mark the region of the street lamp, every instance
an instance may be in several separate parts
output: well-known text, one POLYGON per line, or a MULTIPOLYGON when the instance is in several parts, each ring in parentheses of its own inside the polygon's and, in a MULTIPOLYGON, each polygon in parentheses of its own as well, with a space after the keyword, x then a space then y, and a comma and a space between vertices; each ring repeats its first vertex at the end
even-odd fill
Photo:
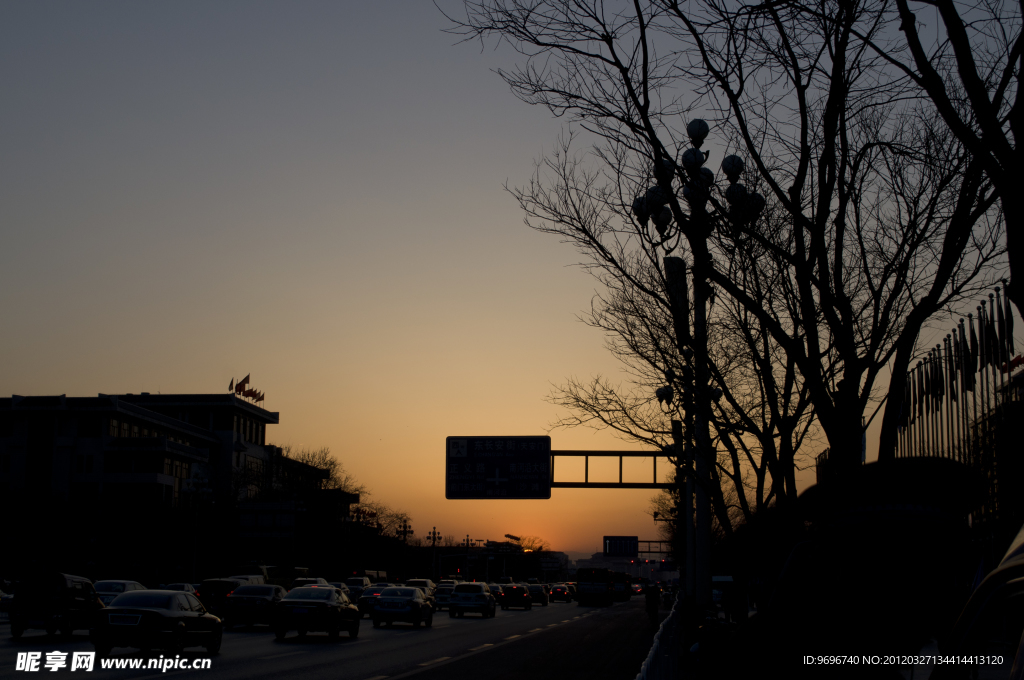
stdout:
MULTIPOLYGON (((707 307, 712 294, 708 282, 711 264, 708 240, 716 223, 706 208, 715 187, 715 174, 705 165, 711 153, 700 150, 711 129, 705 121, 695 118, 686 127, 692 146, 682 153, 678 164, 659 147, 655 152, 654 174, 658 184, 648 189, 632 203, 633 213, 644 227, 652 220, 657 235, 652 235, 654 245, 665 247, 664 267, 678 349, 684 361, 681 407, 685 415, 685 440, 682 420, 672 419, 672 430, 676 453, 676 478, 684 508, 676 513, 686 537, 687 576, 687 596, 696 598, 698 606, 709 606, 711 597, 710 558, 711 533, 710 468, 714 461, 710 437, 711 401, 720 398, 722 390, 710 387, 707 307), (691 308, 685 262, 680 257, 670 256, 682 236, 686 237, 692 256, 690 270, 693 286, 693 303, 691 308), (680 181, 688 213, 684 212, 672 186, 675 179, 680 181), (695 501, 696 527, 692 521, 695 501), (682 486, 684 475, 686 488, 684 497, 682 486)), ((731 184, 725 196, 730 206, 728 213, 719 212, 718 222, 732 224, 734 234, 743 225, 756 219, 765 206, 764 198, 737 183, 745 167, 739 156, 730 156, 723 160, 722 170, 731 184)), ((673 412, 675 373, 666 370, 666 385, 657 389, 655 395, 666 414, 673 412)))
POLYGON ((408 536, 414 533, 414 532, 407 520, 403 520, 401 527, 398 529, 397 533, 402 536, 403 541, 407 542, 408 536))

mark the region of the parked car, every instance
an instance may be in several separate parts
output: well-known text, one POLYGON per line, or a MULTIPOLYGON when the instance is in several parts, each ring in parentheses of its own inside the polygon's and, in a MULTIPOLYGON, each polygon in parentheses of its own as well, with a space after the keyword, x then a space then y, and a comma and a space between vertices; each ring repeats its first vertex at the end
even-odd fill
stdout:
POLYGON ((138 582, 125 580, 104 580, 96 582, 93 586, 97 594, 104 605, 108 605, 117 597, 123 593, 139 590, 146 590, 145 586, 138 582))
POLYGON ((506 610, 514 607, 529 610, 532 608, 533 599, 527 586, 515 584, 513 585, 504 585, 502 591, 502 597, 500 603, 501 609, 506 610))
POLYGON ((162 648, 172 653, 180 653, 185 647, 204 646, 212 655, 220 651, 223 629, 221 620, 208 612, 193 594, 167 590, 127 591, 113 600, 110 605, 96 616, 92 638, 97 654, 107 656, 113 647, 135 647, 143 649, 162 648))
POLYGON ((361 616, 371 616, 378 597, 382 591, 392 586, 386 583, 374 585, 364 589, 357 603, 361 616))
POLYGON ((227 598, 224 624, 226 628, 237 625, 272 624, 274 620, 274 606, 280 602, 287 592, 282 587, 274 585, 242 585, 233 591, 227 598))
POLYGON ((59 631, 68 637, 76 630, 91 628, 92 620, 95 613, 105 607, 97 595, 91 582, 83 577, 57 573, 42 573, 14 584, 12 596, 7 600, 12 638, 20 638, 26 629, 44 629, 51 637, 59 631))
POLYGON ((456 586, 451 585, 443 586, 439 585, 435 590, 434 595, 434 604, 436 612, 448 608, 452 593, 456 586))
POLYGON ((449 608, 450 618, 463 617, 465 613, 472 612, 479 613, 485 618, 491 618, 495 616, 497 605, 496 601, 486 583, 464 583, 456 585, 450 599, 449 608))
POLYGON ((297 587, 288 592, 275 606, 273 624, 276 639, 283 640, 289 630, 296 630, 299 636, 305 636, 308 631, 322 631, 333 637, 337 637, 341 630, 346 630, 351 638, 358 637, 361 616, 356 606, 352 604, 344 593, 332 587, 297 587))
POLYGON ((551 601, 557 601, 572 602, 573 597, 570 588, 564 584, 557 584, 551 587, 549 596, 551 601))
POLYGON ((527 587, 534 603, 540 604, 543 606, 548 606, 549 602, 549 595, 546 584, 532 584, 527 587))
POLYGON ((419 588, 411 587, 391 587, 383 590, 378 597, 372 613, 373 625, 376 629, 383 623, 389 626, 396 621, 407 622, 418 628, 422 623, 428 628, 432 626, 433 610, 433 604, 419 588))

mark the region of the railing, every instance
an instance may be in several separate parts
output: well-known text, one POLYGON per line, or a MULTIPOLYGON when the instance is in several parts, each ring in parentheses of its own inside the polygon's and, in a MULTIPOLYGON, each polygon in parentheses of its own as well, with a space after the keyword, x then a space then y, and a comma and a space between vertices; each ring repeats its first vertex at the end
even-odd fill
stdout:
POLYGON ((679 676, 679 623, 681 604, 683 592, 679 591, 669 614, 662 622, 654 638, 651 649, 635 680, 676 680, 679 676))

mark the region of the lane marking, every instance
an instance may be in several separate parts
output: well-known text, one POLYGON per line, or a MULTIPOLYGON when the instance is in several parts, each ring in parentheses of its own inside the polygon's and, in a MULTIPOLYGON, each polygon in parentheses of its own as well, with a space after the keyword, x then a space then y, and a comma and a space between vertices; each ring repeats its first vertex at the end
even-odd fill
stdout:
MULTIPOLYGON (((409 670, 398 674, 394 676, 386 676, 391 680, 404 680, 432 670, 426 666, 442 667, 468 658, 482 653, 486 650, 486 646, 484 650, 474 651, 470 651, 455 657, 444 657, 429 662, 418 664, 419 668, 413 668, 409 670)), ((523 637, 526 634, 515 634, 505 638, 504 641, 491 646, 503 646, 516 639, 523 637)), ((531 633, 544 631, 547 628, 538 628, 527 632, 531 633)), ((150 676, 154 680, 158 680, 166 678, 166 676, 150 676)), ((181 673, 188 672, 183 670, 176 672, 181 673)), ((378 680, 375 678, 371 678, 367 680, 378 680)), ((173 672, 166 675, 171 675, 175 673, 173 672)))
POLYGON ((562 620, 564 621, 560 621, 563 623, 569 622, 569 620, 562 620))
POLYGON ((548 624, 547 627, 552 627, 558 625, 557 623, 551 623, 553 624, 548 624))
POLYGON ((268 656, 256 657, 260 660, 266 660, 280 658, 295 655, 308 653, 302 649, 301 651, 294 651, 282 653, 277 654, 268 656))
POLYGON ((367 679, 365 680, 384 680, 384 679, 389 677, 390 676, 382 675, 378 675, 367 679))
POLYGON ((473 648, 468 649, 470 650, 468 651, 478 651, 487 647, 493 646, 493 643, 486 643, 473 648))
POLYGON ((417 664, 420 666, 426 666, 445 661, 453 657, 449 656, 445 656, 430 661, 417 664))

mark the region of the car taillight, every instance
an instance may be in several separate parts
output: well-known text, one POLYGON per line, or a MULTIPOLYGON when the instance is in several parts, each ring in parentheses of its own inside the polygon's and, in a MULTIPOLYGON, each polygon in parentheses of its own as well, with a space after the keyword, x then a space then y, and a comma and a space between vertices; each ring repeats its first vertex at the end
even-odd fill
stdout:
POLYGON ((233 591, 230 591, 227 595, 227 596, 231 596, 233 593, 233 591))

